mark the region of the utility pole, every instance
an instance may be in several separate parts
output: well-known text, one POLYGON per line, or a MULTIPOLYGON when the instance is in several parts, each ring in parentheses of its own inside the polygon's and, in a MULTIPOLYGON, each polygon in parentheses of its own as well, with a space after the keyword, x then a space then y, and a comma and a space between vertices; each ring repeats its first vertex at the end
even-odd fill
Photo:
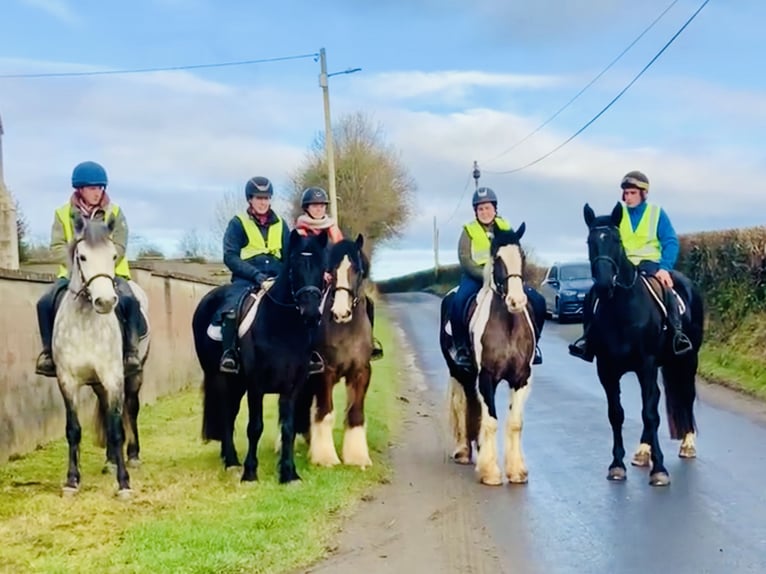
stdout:
POLYGON ((478 189, 479 181, 481 174, 476 159, 473 163, 473 177, 475 181, 475 189, 478 189))
POLYGON ((325 47, 320 49, 320 67, 319 84, 323 91, 325 130, 325 149, 328 172, 328 191, 330 202, 330 215, 335 218, 337 224, 339 224, 339 216, 337 208, 336 179, 335 175, 334 152, 334 146, 330 113, 329 90, 325 47))
POLYGON ((437 219, 435 215, 433 218, 433 235, 434 257, 434 276, 436 281, 438 281, 439 273, 439 259, 438 255, 439 243, 439 232, 437 224, 437 219))

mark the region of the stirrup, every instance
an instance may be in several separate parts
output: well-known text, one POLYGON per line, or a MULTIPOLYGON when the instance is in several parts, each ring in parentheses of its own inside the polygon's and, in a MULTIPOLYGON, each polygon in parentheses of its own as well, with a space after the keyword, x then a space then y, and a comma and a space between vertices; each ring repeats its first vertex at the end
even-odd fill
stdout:
POLYGON ((219 366, 219 369, 221 373, 238 374, 239 372, 239 368, 238 361, 233 357, 224 355, 221 359, 219 366))
POLYGON ((587 345, 587 341, 583 337, 568 345, 569 354, 573 356, 581 359, 589 363, 593 361, 594 355, 588 351, 587 345))
POLYGON ((541 350, 540 350, 539 346, 535 346, 534 356, 532 364, 534 365, 538 365, 543 363, 543 359, 541 350))
POLYGON ((320 354, 316 352, 313 352, 309 361, 309 373, 310 375, 323 373, 325 369, 325 364, 320 354))
POLYGON ((682 355, 687 353, 693 350, 693 346, 690 340, 685 334, 681 332, 677 332, 673 337, 672 343, 673 353, 676 355, 682 355))
POLYGON ((46 353, 44 350, 38 357, 36 364, 35 373, 42 376, 51 377, 56 377, 56 367, 53 361, 51 353, 46 353))

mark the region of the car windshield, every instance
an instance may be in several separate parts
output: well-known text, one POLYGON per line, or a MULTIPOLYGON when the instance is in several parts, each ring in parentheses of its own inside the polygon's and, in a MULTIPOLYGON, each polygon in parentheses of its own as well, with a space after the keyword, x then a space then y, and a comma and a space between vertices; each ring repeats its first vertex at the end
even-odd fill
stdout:
POLYGON ((564 281, 568 281, 580 279, 592 279, 590 265, 586 263, 578 264, 562 266, 560 269, 560 280, 564 281))

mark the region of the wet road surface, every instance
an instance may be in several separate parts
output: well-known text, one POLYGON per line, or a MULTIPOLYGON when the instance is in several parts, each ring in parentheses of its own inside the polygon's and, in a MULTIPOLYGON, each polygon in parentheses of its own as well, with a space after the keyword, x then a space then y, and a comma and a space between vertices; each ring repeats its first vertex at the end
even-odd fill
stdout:
MULTIPOLYGON (((545 363, 534 368, 533 390, 527 404, 522 442, 530 477, 527 485, 484 486, 477 483, 472 466, 450 465, 449 470, 474 485, 481 512, 503 562, 511 572, 570 573, 766 573, 766 406, 717 387, 701 385, 695 410, 699 429, 696 461, 677 458, 679 441, 671 441, 664 420, 660 429, 660 439, 672 483, 668 488, 649 487, 647 470, 629 466, 630 457, 638 444, 641 428, 639 385, 632 374, 622 380, 622 399, 626 418, 623 430, 627 454, 628 481, 614 484, 605 479, 611 456, 611 433, 604 394, 596 375, 595 366, 569 356, 565 345, 581 332, 580 324, 561 325, 548 321, 540 341, 545 363)), ((430 393, 443 402, 446 398, 448 373, 438 347, 439 298, 424 293, 389 294, 387 305, 411 343, 430 393)), ((501 430, 508 412, 507 384, 498 386, 497 404, 501 430)), ((452 443, 445 442, 444 449, 451 451, 452 443)))

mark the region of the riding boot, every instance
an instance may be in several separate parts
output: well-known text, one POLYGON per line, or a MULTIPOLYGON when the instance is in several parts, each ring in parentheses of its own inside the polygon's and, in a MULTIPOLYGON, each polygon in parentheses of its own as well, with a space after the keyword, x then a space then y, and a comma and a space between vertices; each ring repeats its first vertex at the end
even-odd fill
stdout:
POLYGON ((124 326, 124 376, 129 377, 139 374, 142 370, 143 366, 139 354, 139 342, 140 314, 139 303, 134 297, 121 294, 119 300, 124 326))
MULTIPOLYGON (((373 334, 372 339, 372 349, 371 360, 376 360, 383 357, 383 350, 382 345, 378 339, 373 334)), ((374 303, 371 298, 367 297, 366 300, 366 310, 370 324, 372 334, 374 326, 374 303)))
POLYGON ((672 335, 672 350, 675 355, 683 355, 693 349, 692 343, 683 331, 678 302, 673 292, 669 289, 664 289, 664 300, 668 315, 668 321, 672 335))
POLYGON ((37 359, 35 372, 39 375, 50 377, 56 377, 56 368, 52 356, 52 335, 54 318, 55 316, 53 308, 53 296, 46 295, 39 300, 37 304, 37 311, 39 328, 42 344, 42 351, 37 359))
POLYGON ((465 369, 471 369, 473 366, 473 359, 468 339, 470 338, 465 325, 455 325, 453 322, 452 326, 453 340, 452 359, 458 367, 465 369))
POLYGON ((309 362, 309 375, 323 373, 325 368, 325 363, 323 358, 317 350, 312 352, 309 362))
POLYGON ((583 318, 583 333, 581 337, 568 346, 569 354, 588 362, 592 362, 595 356, 588 336, 592 322, 594 308, 596 301, 589 295, 584 303, 583 318))
POLYGON ((222 321, 222 343, 224 350, 221 358, 219 367, 221 372, 235 374, 239 373, 239 360, 237 348, 237 323, 235 311, 228 311, 223 314, 222 321))

